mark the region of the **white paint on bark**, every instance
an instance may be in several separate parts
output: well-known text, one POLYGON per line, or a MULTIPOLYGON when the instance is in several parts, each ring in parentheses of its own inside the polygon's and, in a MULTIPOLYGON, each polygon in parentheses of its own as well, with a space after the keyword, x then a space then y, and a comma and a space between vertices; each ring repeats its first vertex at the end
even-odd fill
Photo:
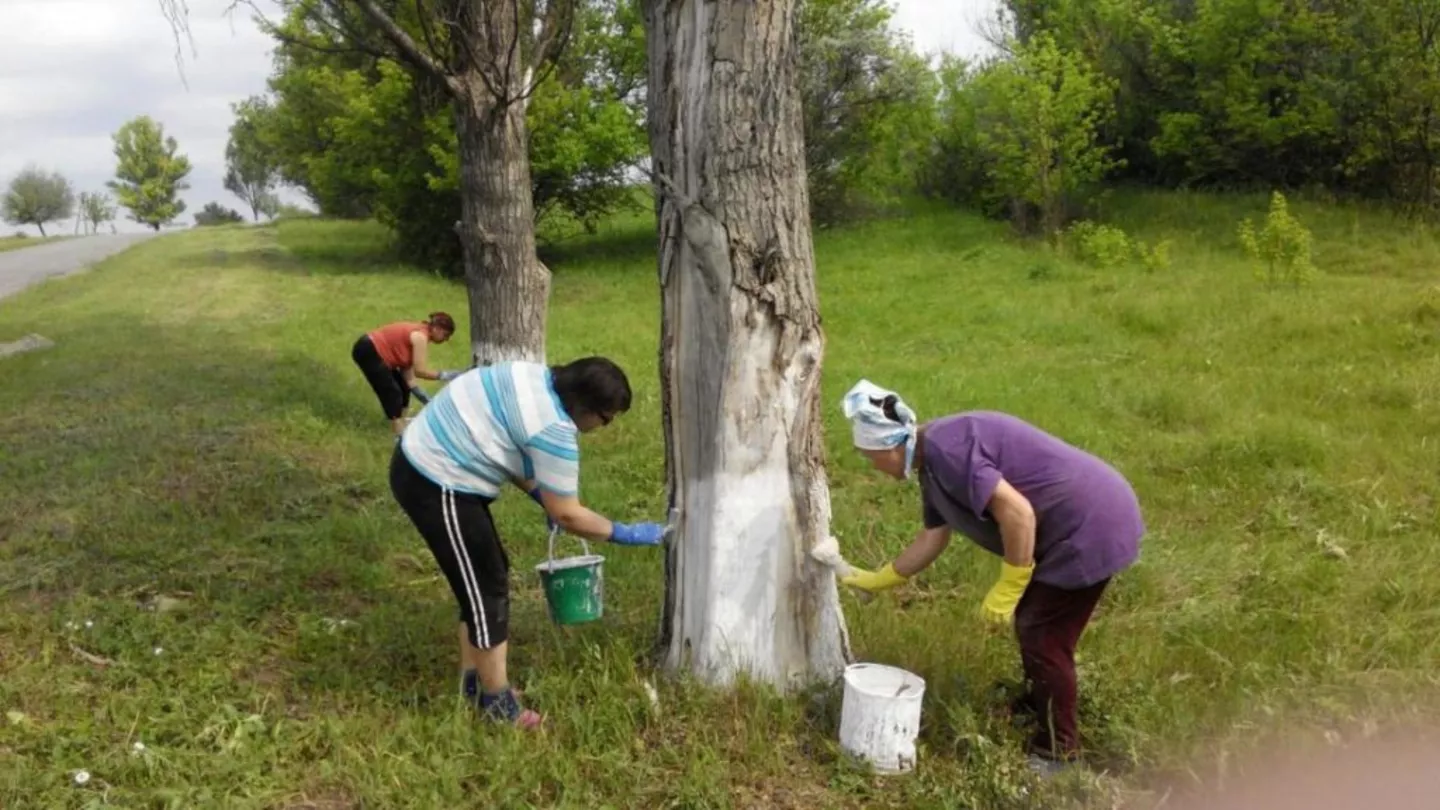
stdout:
POLYGON ((547 363, 544 354, 531 349, 519 350, 512 344, 494 344, 478 341, 471 341, 471 348, 472 364, 477 365, 486 365, 504 361, 527 361, 541 363, 547 363), (490 358, 482 363, 481 358, 490 358))

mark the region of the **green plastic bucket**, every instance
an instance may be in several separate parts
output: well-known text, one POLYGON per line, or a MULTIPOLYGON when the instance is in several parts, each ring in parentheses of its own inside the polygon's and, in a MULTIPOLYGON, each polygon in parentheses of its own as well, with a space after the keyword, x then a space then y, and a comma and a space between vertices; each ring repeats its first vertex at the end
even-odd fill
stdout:
POLYGON ((554 545, 558 527, 550 533, 548 559, 536 566, 544 590, 551 620, 560 625, 580 624, 600 619, 603 614, 603 556, 591 554, 588 545, 583 538, 579 538, 584 550, 582 555, 558 559, 554 558, 554 545))

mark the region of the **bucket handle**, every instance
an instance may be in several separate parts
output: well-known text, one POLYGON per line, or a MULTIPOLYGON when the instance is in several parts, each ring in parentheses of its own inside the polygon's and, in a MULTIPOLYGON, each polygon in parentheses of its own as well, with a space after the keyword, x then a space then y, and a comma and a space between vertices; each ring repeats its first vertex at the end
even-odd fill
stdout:
MULTIPOLYGON (((557 524, 550 531, 548 539, 548 548, 547 553, 548 561, 554 563, 555 538, 562 530, 557 524)), ((588 544, 582 535, 575 535, 582 545, 584 556, 590 556, 590 550, 588 544)))

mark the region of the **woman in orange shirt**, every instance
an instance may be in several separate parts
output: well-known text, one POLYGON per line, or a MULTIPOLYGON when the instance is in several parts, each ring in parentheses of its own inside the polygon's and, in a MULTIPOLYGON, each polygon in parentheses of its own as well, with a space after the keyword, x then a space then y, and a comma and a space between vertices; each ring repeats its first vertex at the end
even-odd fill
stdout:
POLYGON ((400 434, 408 421, 404 416, 412 393, 423 402, 428 399, 415 384, 415 378, 446 381, 458 375, 460 371, 433 371, 427 365, 427 350, 429 343, 442 344, 450 338, 455 328, 453 318, 445 312, 433 312, 425 322, 402 321, 388 324, 362 335, 353 346, 352 357, 373 389, 396 435, 400 434))

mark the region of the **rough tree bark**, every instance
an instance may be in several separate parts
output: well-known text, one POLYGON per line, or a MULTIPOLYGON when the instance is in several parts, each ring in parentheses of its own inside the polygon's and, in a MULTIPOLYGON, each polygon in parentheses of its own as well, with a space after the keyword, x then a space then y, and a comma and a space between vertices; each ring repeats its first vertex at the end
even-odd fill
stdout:
MULTIPOLYGON (((471 319, 472 362, 480 366, 514 358, 544 362, 550 272, 537 258, 526 116, 522 103, 497 104, 478 75, 466 78, 469 93, 455 102, 460 161, 461 210, 460 230, 471 319)), ((519 100, 522 77, 516 76, 514 95, 519 100)))
POLYGON ((819 386, 824 339, 817 304, 793 29, 796 0, 644 0, 649 57, 649 131, 657 190, 663 320, 660 356, 668 478, 678 537, 666 554, 667 587, 660 639, 667 665, 722 686, 742 674, 785 689, 837 676, 849 657, 848 638, 832 572, 810 560, 807 551, 829 532, 830 508, 820 418, 819 386))

